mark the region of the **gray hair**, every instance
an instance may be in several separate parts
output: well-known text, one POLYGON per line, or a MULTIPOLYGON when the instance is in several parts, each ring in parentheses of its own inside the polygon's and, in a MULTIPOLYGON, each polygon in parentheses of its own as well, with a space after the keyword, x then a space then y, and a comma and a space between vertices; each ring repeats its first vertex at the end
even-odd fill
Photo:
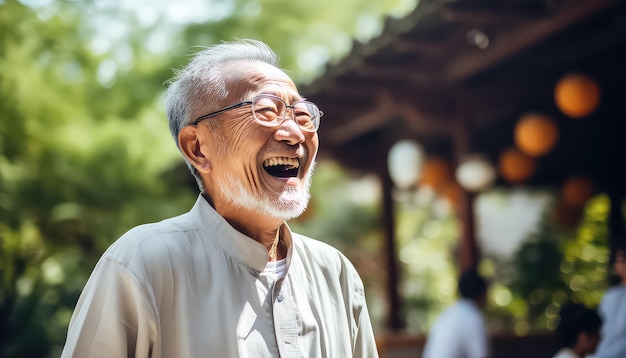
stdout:
MULTIPOLYGON (((271 48, 261 41, 248 39, 244 39, 231 42, 226 42, 210 46, 197 53, 189 63, 181 70, 176 70, 173 78, 167 82, 169 86, 165 92, 165 104, 171 133, 178 148, 178 136, 182 128, 190 124, 193 120, 192 115, 202 109, 210 108, 216 111, 228 94, 223 72, 225 65, 237 62, 248 61, 261 61, 276 67, 278 63, 278 58, 271 48)), ((189 169, 196 180, 201 191, 204 190, 200 175, 196 168, 185 158, 184 159, 189 169)))

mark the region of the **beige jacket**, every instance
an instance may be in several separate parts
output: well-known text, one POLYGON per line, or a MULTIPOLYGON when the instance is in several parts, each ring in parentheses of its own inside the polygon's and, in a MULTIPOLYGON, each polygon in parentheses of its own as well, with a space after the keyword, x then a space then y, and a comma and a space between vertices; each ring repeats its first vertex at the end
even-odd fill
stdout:
POLYGON ((281 229, 290 248, 287 257, 288 270, 285 278, 273 283, 263 279, 259 273, 266 267, 268 254, 262 245, 232 228, 201 196, 189 213, 157 223, 139 226, 126 233, 107 250, 96 266, 81 295, 71 320, 62 357, 151 357, 155 358, 218 357, 378 357, 365 299, 363 285, 358 273, 344 255, 327 244, 292 233, 285 224, 281 229))

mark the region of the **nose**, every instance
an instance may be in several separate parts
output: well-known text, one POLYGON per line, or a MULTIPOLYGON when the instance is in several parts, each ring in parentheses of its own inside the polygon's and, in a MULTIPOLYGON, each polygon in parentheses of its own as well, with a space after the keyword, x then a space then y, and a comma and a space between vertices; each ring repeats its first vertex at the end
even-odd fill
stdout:
POLYGON ((302 143, 306 140, 304 133, 298 125, 293 115, 293 111, 288 111, 282 123, 275 129, 274 136, 276 140, 288 143, 288 144, 293 145, 302 143))

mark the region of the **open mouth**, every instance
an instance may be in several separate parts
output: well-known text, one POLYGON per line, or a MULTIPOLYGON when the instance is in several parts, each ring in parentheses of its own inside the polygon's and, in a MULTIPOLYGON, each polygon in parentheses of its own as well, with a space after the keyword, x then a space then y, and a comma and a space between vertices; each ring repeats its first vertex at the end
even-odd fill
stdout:
POLYGON ((263 162, 263 166, 267 173, 273 176, 278 177, 285 178, 292 177, 296 177, 298 173, 300 164, 298 158, 280 157, 273 158, 267 159, 263 162))

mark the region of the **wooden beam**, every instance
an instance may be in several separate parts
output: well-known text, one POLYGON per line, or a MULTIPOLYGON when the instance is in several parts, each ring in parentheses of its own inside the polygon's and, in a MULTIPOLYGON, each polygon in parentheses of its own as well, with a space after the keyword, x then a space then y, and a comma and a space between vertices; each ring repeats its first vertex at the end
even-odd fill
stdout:
POLYGON ((332 95, 332 99, 340 102, 346 98, 359 98, 368 99, 374 96, 376 92, 373 88, 379 88, 378 86, 372 85, 355 85, 341 84, 336 82, 329 86, 325 93, 332 95))
POLYGON ((368 79, 374 79, 392 81, 400 81, 408 83, 426 84, 436 82, 438 79, 437 72, 433 69, 428 69, 424 70, 416 64, 412 65, 400 66, 393 67, 382 65, 363 65, 359 68, 357 70, 360 75, 368 79))
POLYGON ((450 118, 445 116, 434 116, 423 111, 414 103, 398 102, 395 107, 400 118, 405 121, 410 131, 424 135, 441 136, 445 136, 451 134, 450 118))
POLYGON ((397 97, 390 91, 379 91, 374 109, 368 111, 364 110, 362 115, 349 118, 342 124, 335 126, 332 131, 328 133, 324 133, 325 140, 330 142, 333 145, 339 145, 380 127, 384 125, 390 118, 397 117, 405 122, 406 125, 405 130, 415 134, 428 135, 439 137, 450 135, 451 117, 446 113, 434 111, 428 103, 428 96, 423 99, 415 98, 409 101, 405 98, 397 97))
POLYGON ((398 39, 392 43, 392 49, 398 53, 422 55, 430 57, 437 57, 444 53, 445 47, 443 42, 439 41, 426 40, 422 41, 414 41, 402 39, 398 39))
POLYGON ((325 134, 324 140, 333 145, 339 145, 375 129, 381 126, 394 115, 394 112, 388 108, 377 108, 375 111, 368 112, 361 116, 353 118, 348 122, 333 129, 332 132, 325 134))
POLYGON ((479 9, 473 8, 461 8, 457 6, 448 6, 443 7, 441 13, 441 17, 444 22, 455 23, 478 26, 482 25, 499 24, 505 23, 510 24, 514 22, 527 21, 546 16, 546 13, 524 11, 519 9, 503 9, 483 8, 479 9))
POLYGON ((377 95, 377 99, 375 109, 364 113, 363 115, 349 119, 346 123, 335 127, 330 133, 325 134, 325 140, 329 142, 333 145, 338 145, 372 130, 380 126, 391 117, 395 114, 395 109, 393 105, 393 101, 388 93, 384 91, 380 91, 377 95))
POLYGON ((464 55, 459 56, 447 66, 443 78, 446 83, 452 83, 464 80, 514 55, 548 37, 568 27, 618 3, 618 0, 569 0, 561 3, 559 8, 553 16, 546 18, 528 22, 522 26, 517 26, 501 34, 494 34, 490 46, 482 51, 468 49, 464 55))

